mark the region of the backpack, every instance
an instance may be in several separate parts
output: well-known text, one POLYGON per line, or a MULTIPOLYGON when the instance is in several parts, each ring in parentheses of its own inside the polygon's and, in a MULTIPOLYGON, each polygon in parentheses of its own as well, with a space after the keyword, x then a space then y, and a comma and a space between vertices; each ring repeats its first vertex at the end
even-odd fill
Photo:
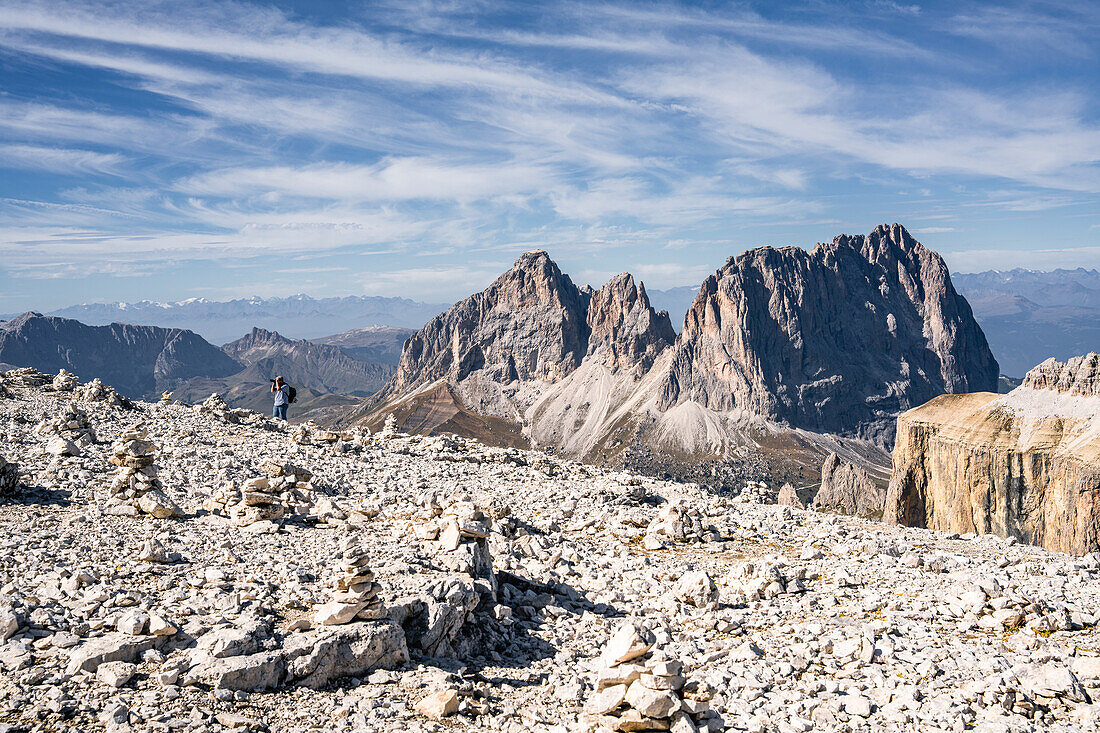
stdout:
POLYGON ((290 386, 288 392, 288 402, 292 404, 296 401, 296 389, 292 386, 290 386))

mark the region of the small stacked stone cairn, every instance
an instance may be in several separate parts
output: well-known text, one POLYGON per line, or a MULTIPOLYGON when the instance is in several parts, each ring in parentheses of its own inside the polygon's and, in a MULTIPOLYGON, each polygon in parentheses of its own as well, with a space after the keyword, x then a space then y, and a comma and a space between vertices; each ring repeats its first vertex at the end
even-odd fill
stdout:
POLYGON ((53 380, 52 385, 53 390, 59 392, 72 392, 78 385, 77 377, 64 369, 61 369, 57 375, 53 380))
POLYGON ((110 497, 107 503, 106 513, 127 514, 145 513, 159 519, 182 516, 184 512, 164 493, 155 462, 155 445, 147 439, 147 431, 143 423, 136 423, 128 428, 112 447, 112 456, 108 461, 119 468, 110 486, 110 497))
POLYGON ((9 462, 0 455, 0 497, 5 498, 9 498, 14 496, 20 491, 20 474, 18 464, 9 462))
POLYGON ((111 387, 103 384, 98 377, 85 385, 74 390, 75 398, 85 402, 103 402, 120 407, 133 408, 133 403, 120 395, 111 387))
POLYGON ((80 445, 90 445, 96 442, 97 437, 86 413, 80 408, 70 403, 65 405, 61 412, 56 418, 39 423, 35 428, 35 432, 41 435, 55 435, 80 445))
POLYGON ((264 418, 261 414, 250 410, 239 408, 231 408, 219 393, 213 393, 198 406, 199 410, 231 424, 245 423, 250 424, 258 424, 263 422, 264 418))
POLYGON ((314 623, 320 625, 342 625, 357 619, 362 620, 377 620, 384 616, 385 610, 378 595, 382 587, 374 581, 374 575, 369 566, 369 556, 364 548, 351 537, 346 537, 341 544, 341 563, 339 574, 333 580, 334 593, 329 601, 318 608, 313 619, 314 623))
POLYGON ((308 445, 312 444, 312 435, 313 429, 317 427, 312 421, 298 425, 292 434, 292 440, 301 445, 308 445))
POLYGON ((46 446, 46 452, 56 456, 81 456, 81 446, 87 446, 96 442, 96 436, 86 414, 79 408, 69 403, 63 409, 59 416, 51 420, 45 420, 34 427, 37 434, 45 436, 53 436, 46 446))
POLYGON ((383 428, 380 434, 386 437, 392 437, 398 434, 397 425, 397 420, 394 414, 392 412, 386 416, 383 428))
POLYGON ((309 482, 312 476, 309 471, 294 464, 267 460, 260 468, 267 475, 249 479, 240 491, 231 483, 226 483, 204 504, 204 508, 214 514, 225 516, 239 526, 249 526, 261 522, 278 523, 289 514, 304 515, 309 514, 313 507, 313 488, 309 482))
POLYGON ((770 488, 765 482, 761 481, 760 482, 748 481, 734 500, 741 503, 756 504, 772 504, 776 503, 776 492, 770 488))
POLYGON ((714 693, 705 683, 689 682, 682 676, 682 664, 655 647, 654 634, 635 622, 628 621, 615 632, 604 651, 597 680, 597 692, 586 702, 585 711, 589 730, 605 733, 620 731, 693 731, 706 727, 706 719, 717 716, 710 709, 709 699, 714 693))
POLYGON ((174 392, 170 391, 163 391, 161 397, 159 401, 162 404, 170 404, 173 398, 174 392))
POLYGON ((780 505, 799 509, 803 509, 804 505, 798 497, 795 489, 791 483, 784 483, 779 492, 776 502, 780 505))
POLYGON ((705 542, 716 541, 719 536, 715 528, 706 524, 706 515, 698 509, 678 501, 665 503, 647 527, 643 540, 643 547, 648 550, 658 550, 664 548, 667 543, 694 542, 705 542))
POLYGON ((443 554, 440 560, 442 565, 453 572, 466 574, 472 577, 481 593, 489 596, 495 603, 497 587, 492 558, 488 543, 493 521, 489 513, 465 497, 449 502, 441 499, 438 495, 430 495, 421 499, 435 518, 417 530, 417 535, 424 539, 436 540, 443 554))
POLYGON ((210 414, 225 420, 228 420, 230 416, 230 407, 218 393, 213 393, 200 404, 200 411, 210 414))
POLYGON ((241 491, 232 482, 227 482, 204 504, 204 508, 212 513, 227 517, 237 526, 249 526, 261 522, 278 523, 286 514, 286 506, 278 491, 272 488, 270 479, 266 477, 257 477, 247 481, 241 491))

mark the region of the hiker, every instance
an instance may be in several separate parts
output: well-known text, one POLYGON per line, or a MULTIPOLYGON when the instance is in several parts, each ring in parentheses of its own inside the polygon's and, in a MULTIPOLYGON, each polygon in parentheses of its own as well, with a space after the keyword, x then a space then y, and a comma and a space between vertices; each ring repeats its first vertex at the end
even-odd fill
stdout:
POLYGON ((290 388, 285 382, 282 376, 277 376, 271 383, 270 391, 274 394, 273 417, 286 421, 287 417, 287 411, 290 400, 290 388))

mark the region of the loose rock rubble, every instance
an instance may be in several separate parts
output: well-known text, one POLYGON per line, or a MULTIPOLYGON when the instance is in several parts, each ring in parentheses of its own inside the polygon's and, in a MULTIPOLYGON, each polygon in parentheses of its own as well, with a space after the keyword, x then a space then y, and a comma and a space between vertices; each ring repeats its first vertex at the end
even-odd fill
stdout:
POLYGON ((715 541, 718 536, 714 528, 707 525, 707 518, 701 511, 678 502, 671 502, 664 505, 653 520, 647 527, 643 543, 645 549, 654 550, 663 548, 666 542, 715 541))
POLYGON ((336 441, 300 444, 253 412, 236 422, 179 403, 137 404, 131 409, 52 389, 53 377, 3 378, 14 396, 0 401, 0 437, 24 487, 0 505, 0 730, 131 730, 564 731, 652 729, 682 731, 1089 731, 1100 717, 1100 557, 1063 555, 985 535, 953 535, 713 495, 694 486, 605 471, 538 453, 487 447, 472 440, 349 430, 336 441), (158 523, 139 511, 102 512, 103 486, 155 464, 155 487, 182 512, 175 521, 158 523), (35 425, 60 419, 76 401, 97 437, 76 455, 53 455, 35 425), (239 524, 232 516, 249 514, 247 491, 279 498, 283 517, 239 524), (660 538, 660 548, 645 549, 649 534, 660 538), (232 486, 234 501, 218 500, 232 486))
POLYGON ((18 464, 8 462, 3 456, 0 456, 0 498, 6 498, 15 496, 19 492, 21 485, 19 468, 18 464))

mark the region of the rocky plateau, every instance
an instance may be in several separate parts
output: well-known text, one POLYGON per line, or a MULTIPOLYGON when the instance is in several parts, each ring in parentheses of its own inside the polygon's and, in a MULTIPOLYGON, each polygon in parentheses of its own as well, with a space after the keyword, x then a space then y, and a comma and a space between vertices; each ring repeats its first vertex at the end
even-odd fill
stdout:
POLYGON ((1061 362, 1051 358, 1028 372, 1022 384, 1006 394, 980 393, 942 396, 899 416, 897 440, 893 454, 893 475, 885 503, 884 518, 891 522, 957 532, 989 532, 1063 552, 1080 554, 1100 550, 1100 354, 1092 353, 1061 362))
MULTIPOLYGON (((543 452, 488 446, 468 438, 402 434, 391 419, 377 431, 287 425, 212 398, 201 404, 125 402, 104 386, 24 368, 0 375, 0 726, 8 731, 446 730, 551 731, 1089 731, 1100 721, 1100 555, 1071 556, 992 535, 909 527, 801 508, 794 487, 748 482, 734 495, 580 463, 543 452)), ((1028 389, 1079 389, 1052 366, 1035 375, 1028 389)), ((514 365, 546 373, 553 366, 527 357, 514 365)), ((582 340, 555 356, 580 358, 582 340)))

